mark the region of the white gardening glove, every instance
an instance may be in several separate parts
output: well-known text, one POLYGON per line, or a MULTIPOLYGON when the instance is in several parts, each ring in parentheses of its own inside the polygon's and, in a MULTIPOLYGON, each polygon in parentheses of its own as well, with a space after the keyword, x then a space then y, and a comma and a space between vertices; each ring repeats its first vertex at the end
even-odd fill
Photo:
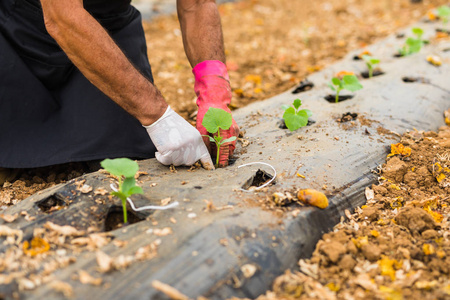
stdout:
POLYGON ((199 160, 205 169, 212 170, 214 166, 210 155, 199 131, 174 111, 169 106, 163 116, 149 126, 144 126, 151 139, 158 151, 154 154, 157 160, 164 165, 171 165, 178 166, 183 165, 190 166, 199 160))

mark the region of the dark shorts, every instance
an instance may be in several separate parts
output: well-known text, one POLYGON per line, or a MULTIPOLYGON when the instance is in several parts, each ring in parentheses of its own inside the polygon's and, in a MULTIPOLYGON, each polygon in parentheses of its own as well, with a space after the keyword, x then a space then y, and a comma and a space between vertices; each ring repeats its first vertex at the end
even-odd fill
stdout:
MULTIPOLYGON (((15 168, 31 168, 77 161, 85 161, 119 157, 152 158, 156 150, 145 130, 137 120, 126 112, 89 82, 71 62, 57 44, 46 32, 41 9, 27 0, 0 0, 0 167, 15 168)), ((148 79, 152 81, 151 69, 148 62, 146 43, 139 12, 131 6, 126 11, 118 15, 95 16, 105 28, 130 60, 148 79)))

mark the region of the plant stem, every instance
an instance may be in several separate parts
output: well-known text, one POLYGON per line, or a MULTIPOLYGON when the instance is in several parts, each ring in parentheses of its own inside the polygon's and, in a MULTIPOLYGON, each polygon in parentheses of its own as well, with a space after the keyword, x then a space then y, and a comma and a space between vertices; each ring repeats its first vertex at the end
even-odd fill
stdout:
POLYGON ((369 78, 372 78, 373 76, 373 67, 371 66, 369 66, 369 78))
POLYGON ((122 200, 123 212, 124 224, 128 223, 127 222, 127 210, 126 206, 127 200, 125 199, 120 199, 122 200))
POLYGON ((217 133, 217 138, 216 142, 217 152, 216 163, 216 167, 220 166, 219 165, 219 162, 220 148, 221 145, 220 142, 217 142, 217 140, 221 140, 220 139, 220 128, 217 133))
POLYGON ((338 103, 339 101, 339 94, 341 89, 338 88, 337 90, 336 88, 336 92, 335 103, 338 103))

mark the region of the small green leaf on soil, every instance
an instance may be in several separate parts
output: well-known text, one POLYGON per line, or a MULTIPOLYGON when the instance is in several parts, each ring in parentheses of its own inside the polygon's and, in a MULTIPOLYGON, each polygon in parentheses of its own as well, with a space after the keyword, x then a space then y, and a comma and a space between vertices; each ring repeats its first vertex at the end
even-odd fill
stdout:
POLYGON ((287 109, 283 115, 283 120, 284 118, 286 126, 290 131, 294 131, 298 129, 307 125, 308 119, 308 113, 304 110, 299 111, 296 115, 295 110, 295 109, 291 107, 291 108, 287 109))

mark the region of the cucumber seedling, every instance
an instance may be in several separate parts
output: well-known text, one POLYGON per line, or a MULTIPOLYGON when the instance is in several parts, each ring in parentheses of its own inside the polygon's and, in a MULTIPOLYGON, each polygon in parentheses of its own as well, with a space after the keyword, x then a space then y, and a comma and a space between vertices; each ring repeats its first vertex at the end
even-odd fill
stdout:
POLYGON ((368 71, 369 78, 372 78, 373 76, 374 66, 380 63, 380 60, 368 55, 363 55, 362 58, 365 62, 368 68, 369 73, 368 71))
POLYGON ((292 104, 292 106, 287 105, 283 105, 282 108, 284 111, 283 118, 285 122, 286 126, 290 131, 294 131, 302 127, 306 126, 308 122, 308 118, 312 116, 312 112, 308 109, 304 109, 300 110, 302 103, 300 99, 295 99, 292 104))
POLYGON ((450 17, 450 7, 446 5, 444 5, 437 8, 437 14, 438 16, 442 21, 445 26, 448 22, 450 17))
POLYGON ((214 135, 213 136, 205 135, 204 136, 208 137, 210 141, 215 143, 217 148, 216 167, 218 167, 219 163, 220 151, 220 147, 225 144, 236 140, 236 136, 233 136, 227 139, 223 140, 223 138, 220 134, 220 129, 227 130, 231 127, 232 123, 232 118, 231 114, 226 111, 222 109, 210 107, 205 114, 203 118, 202 124, 209 133, 214 135))
POLYGON ((341 80, 339 77, 333 77, 329 86, 336 93, 335 98, 335 102, 338 103, 339 101, 339 95, 341 90, 347 90, 353 92, 354 92, 363 88, 358 79, 355 75, 344 75, 341 80))
POLYGON ((118 179, 118 185, 119 187, 117 192, 115 191, 111 192, 111 194, 117 197, 122 201, 124 224, 128 223, 127 214, 126 204, 127 202, 127 198, 134 194, 143 194, 142 187, 136 186, 135 175, 138 172, 139 168, 138 164, 134 161, 130 159, 126 158, 118 158, 116 159, 106 159, 101 162, 101 166, 112 175, 116 176, 118 179))
POLYGON ((413 28, 412 29, 412 33, 416 36, 415 38, 411 37, 407 38, 404 45, 399 51, 400 56, 405 56, 413 54, 419 52, 424 44, 428 43, 428 41, 427 40, 423 40, 422 37, 424 32, 421 28, 417 27, 413 28))

